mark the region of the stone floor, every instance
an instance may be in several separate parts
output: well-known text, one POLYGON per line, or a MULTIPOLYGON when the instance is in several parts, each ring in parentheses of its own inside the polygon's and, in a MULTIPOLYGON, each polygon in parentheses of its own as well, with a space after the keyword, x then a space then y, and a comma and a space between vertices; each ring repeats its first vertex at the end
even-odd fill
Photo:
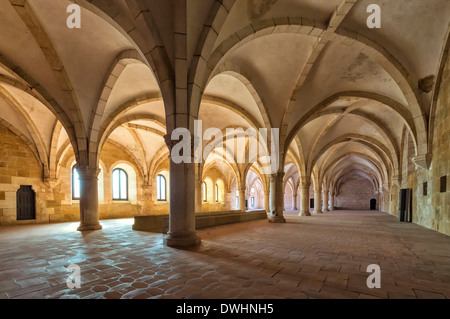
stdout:
POLYGON ((382 213, 342 211, 308 217, 299 217, 294 214, 286 214, 287 224, 270 224, 265 220, 224 226, 198 231, 203 241, 198 249, 182 250, 162 246, 163 235, 131 231, 132 219, 103 221, 104 230, 81 233, 76 231, 77 223, 4 227, 0 227, 0 298, 241 298, 292 298, 296 299, 313 298, 450 298, 450 237, 413 224, 399 223, 396 218, 382 213), (67 275, 66 268, 70 263, 81 266, 81 288, 70 290, 66 284, 67 275), (369 264, 379 264, 381 268, 381 289, 369 289, 365 283, 369 275, 366 271, 369 264))

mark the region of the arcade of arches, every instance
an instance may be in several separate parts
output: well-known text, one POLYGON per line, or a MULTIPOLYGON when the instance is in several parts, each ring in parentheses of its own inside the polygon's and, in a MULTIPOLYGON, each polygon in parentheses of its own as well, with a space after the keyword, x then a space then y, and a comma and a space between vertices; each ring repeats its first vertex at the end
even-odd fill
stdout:
POLYGON ((79 231, 101 229, 101 220, 155 214, 170 214, 170 229, 166 243, 171 246, 191 246, 201 242, 195 231, 195 214, 199 212, 266 210, 270 221, 285 222, 284 212, 294 212, 306 219, 313 214, 342 209, 378 210, 398 217, 403 194, 409 194, 408 210, 414 223, 450 235, 450 198, 447 180, 450 166, 450 81, 449 36, 450 6, 447 0, 382 1, 382 28, 370 29, 366 26, 367 8, 373 0, 236 0, 166 1, 152 0, 76 1, 81 9, 81 29, 66 27, 67 6, 75 1, 27 0, 0 0, 0 225, 80 221, 79 231), (202 164, 174 163, 168 155, 175 142, 169 138, 176 128, 185 128, 194 133, 194 120, 202 120, 202 132, 215 127, 226 135, 226 128, 279 128, 279 170, 273 175, 264 174, 261 162, 239 163, 224 144, 206 153, 202 164), (18 212, 17 193, 21 186, 30 186, 36 202, 35 211, 18 212))

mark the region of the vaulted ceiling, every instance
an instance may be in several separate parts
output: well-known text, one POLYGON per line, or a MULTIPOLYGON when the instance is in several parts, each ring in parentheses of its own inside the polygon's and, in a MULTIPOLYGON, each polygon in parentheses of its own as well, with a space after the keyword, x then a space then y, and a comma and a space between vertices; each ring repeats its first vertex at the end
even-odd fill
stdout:
POLYGON ((434 101, 440 85, 440 72, 448 45, 450 3, 446 0, 375 1, 381 8, 381 29, 369 29, 366 24, 368 7, 374 0, 188 0, 148 0, 76 1, 81 7, 81 29, 67 29, 67 6, 75 2, 64 0, 0 0, 0 117, 22 133, 51 177, 55 177, 59 158, 64 149, 72 147, 81 161, 81 153, 98 153, 108 138, 134 154, 143 173, 148 176, 155 159, 166 156, 168 152, 164 140, 172 95, 168 83, 179 76, 179 54, 183 50, 188 82, 188 113, 203 121, 203 131, 209 128, 224 130, 229 127, 280 128, 281 148, 287 177, 299 182, 300 175, 332 186, 355 172, 370 179, 379 189, 401 173, 400 156, 406 133, 413 142, 416 156, 425 156, 429 150, 434 101), (419 82, 430 75, 434 76, 431 87, 426 89, 419 82), (201 101, 195 106, 197 94, 201 101))

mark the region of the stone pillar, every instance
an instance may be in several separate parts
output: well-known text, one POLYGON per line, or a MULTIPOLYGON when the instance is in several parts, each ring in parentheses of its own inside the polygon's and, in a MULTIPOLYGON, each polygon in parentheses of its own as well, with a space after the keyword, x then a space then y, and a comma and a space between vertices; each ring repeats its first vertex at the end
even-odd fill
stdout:
POLYGON ((239 189, 239 210, 242 212, 246 212, 245 202, 246 200, 245 192, 246 190, 245 186, 239 189))
POLYGON ((314 213, 317 214, 323 214, 321 206, 322 202, 321 197, 322 197, 322 193, 320 188, 318 188, 314 190, 314 213))
POLYGON ((328 190, 323 190, 323 203, 324 207, 323 210, 324 212, 328 212, 329 211, 328 206, 328 190))
POLYGON ((301 204, 299 216, 311 216, 311 214, 309 210, 309 204, 310 206, 309 199, 309 194, 310 184, 309 180, 307 181, 302 181, 300 185, 300 200, 301 204))
POLYGON ((77 166, 77 171, 79 175, 81 188, 80 211, 80 225, 77 230, 82 231, 94 230, 103 229, 99 222, 98 201, 98 175, 101 171, 97 168, 94 168, 77 166))
POLYGON ((332 193, 330 195, 330 211, 334 211, 334 207, 335 195, 336 194, 332 193))
POLYGON ((267 213, 270 213, 270 191, 264 191, 264 208, 267 213))
POLYGON ((270 207, 269 222, 278 223, 285 223, 286 221, 283 215, 283 182, 284 172, 279 172, 276 174, 272 174, 270 178, 270 207))
MULTIPOLYGON (((178 164, 174 162, 169 155, 170 163, 170 198, 169 231, 164 241, 167 246, 174 247, 186 247, 200 245, 201 239, 196 235, 195 224, 195 186, 195 166, 193 158, 190 163, 182 162, 178 164)), ((172 150, 172 141, 168 140, 170 133, 166 137, 166 142, 171 152, 172 150)))
POLYGON ((293 193, 292 204, 293 209, 294 211, 298 210, 297 199, 297 189, 295 189, 293 193))

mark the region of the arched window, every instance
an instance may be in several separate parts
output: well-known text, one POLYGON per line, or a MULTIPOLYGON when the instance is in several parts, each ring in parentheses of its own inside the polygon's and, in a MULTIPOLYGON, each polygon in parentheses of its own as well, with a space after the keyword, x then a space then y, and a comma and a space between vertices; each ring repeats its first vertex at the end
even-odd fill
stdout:
POLYGON ((72 199, 75 200, 80 200, 81 198, 81 187, 80 178, 77 170, 74 165, 74 167, 72 169, 72 199))
POLYGON ((113 171, 112 178, 113 200, 123 201, 127 201, 128 199, 128 176, 126 172, 122 169, 118 168, 113 171))
POLYGON ((239 192, 240 191, 236 190, 236 208, 239 209, 239 192))
POLYGON ((203 201, 206 202, 207 202, 207 187, 206 182, 203 182, 203 201))
POLYGON ((219 187, 217 183, 215 185, 216 202, 219 202, 220 198, 219 200, 219 187))
POLYGON ((166 180, 164 176, 162 175, 158 175, 157 178, 157 200, 160 201, 165 201, 167 200, 166 193, 166 180))

